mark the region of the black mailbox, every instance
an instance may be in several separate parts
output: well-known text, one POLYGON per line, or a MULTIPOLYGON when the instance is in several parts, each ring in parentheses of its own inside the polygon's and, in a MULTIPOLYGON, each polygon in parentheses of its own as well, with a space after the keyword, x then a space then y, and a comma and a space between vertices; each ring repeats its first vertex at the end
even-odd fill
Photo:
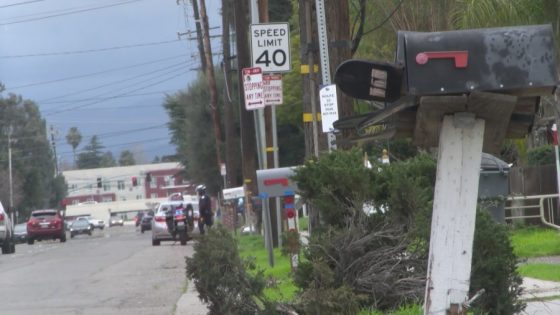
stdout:
POLYGON ((404 64, 405 68, 403 87, 405 95, 423 96, 428 95, 444 95, 482 91, 504 93, 527 96, 535 96, 552 93, 558 81, 555 64, 554 35, 550 25, 539 25, 535 26, 525 26, 426 33, 402 31, 398 32, 397 64, 404 64))

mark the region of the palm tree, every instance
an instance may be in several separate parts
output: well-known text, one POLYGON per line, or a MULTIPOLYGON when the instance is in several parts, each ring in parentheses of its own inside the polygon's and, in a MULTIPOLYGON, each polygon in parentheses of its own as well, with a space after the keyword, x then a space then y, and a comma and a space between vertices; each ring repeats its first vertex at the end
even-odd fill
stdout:
POLYGON ((82 139, 82 136, 77 127, 71 127, 66 136, 67 143, 71 145, 73 150, 73 155, 74 167, 76 167, 76 152, 75 154, 76 149, 79 145, 82 139))

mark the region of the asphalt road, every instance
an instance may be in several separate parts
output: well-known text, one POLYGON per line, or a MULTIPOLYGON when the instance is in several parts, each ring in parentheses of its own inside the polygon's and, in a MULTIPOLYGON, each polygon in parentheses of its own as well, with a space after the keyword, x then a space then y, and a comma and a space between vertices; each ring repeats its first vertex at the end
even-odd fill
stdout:
POLYGON ((185 264, 185 256, 193 254, 191 241, 185 246, 163 241, 161 246, 151 246, 151 232, 142 234, 132 226, 106 228, 102 231, 96 229, 92 236, 80 235, 63 243, 51 241, 37 242, 33 245, 21 244, 17 245, 15 255, 0 255, 0 314, 7 314, 158 314, 174 314, 176 303, 186 289, 185 264))

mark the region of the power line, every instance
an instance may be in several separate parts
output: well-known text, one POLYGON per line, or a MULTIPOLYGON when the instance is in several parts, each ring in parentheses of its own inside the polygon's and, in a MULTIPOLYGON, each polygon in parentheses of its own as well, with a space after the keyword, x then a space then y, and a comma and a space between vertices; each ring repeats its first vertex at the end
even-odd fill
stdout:
POLYGON ((39 2, 45 1, 43 0, 31 0, 33 1, 28 1, 12 4, 0 6, 0 9, 9 7, 22 5, 34 3, 39 2))
POLYGON ((177 55, 170 57, 155 60, 151 61, 122 67, 114 68, 102 71, 90 73, 57 79, 51 80, 32 83, 22 85, 9 88, 13 90, 29 87, 48 84, 65 81, 81 78, 103 74, 138 67, 163 61, 174 59, 181 57, 185 57, 183 53, 182 55, 177 55))
MULTIPOLYGON (((185 71, 180 73, 159 81, 152 83, 149 85, 143 86, 133 90, 115 96, 109 97, 103 100, 93 102, 64 109, 43 114, 45 116, 53 115, 57 114, 89 106, 103 102, 107 100, 113 99, 115 97, 126 95, 129 93, 135 92, 143 89, 151 87, 170 80, 185 74, 188 71, 185 71)), ((182 69, 177 69, 180 70, 182 69)))
MULTIPOLYGON (((121 130, 88 136, 83 136, 82 139, 90 139, 94 136, 97 136, 99 138, 104 139, 131 133, 144 131, 156 129, 167 126, 167 122, 163 124, 160 124, 139 128, 121 130)), ((12 139, 17 141, 26 140, 42 140, 49 141, 48 136, 49 135, 41 134, 42 135, 26 136, 16 137, 12 137, 12 139)), ((56 143, 63 143, 61 138, 55 139, 56 143)), ((0 139, 0 141, 7 141, 7 139, 0 139)))
POLYGON ((125 45, 110 47, 94 49, 88 49, 71 51, 67 51, 47 53, 24 54, 18 55, 14 55, 0 56, 1 59, 34 57, 51 56, 81 54, 97 52, 101 52, 115 50, 126 49, 130 48, 151 46, 167 44, 172 43, 176 43, 182 41, 179 39, 174 39, 176 40, 171 40, 155 42, 141 43, 137 44, 125 45))
MULTIPOLYGON (((102 98, 98 100, 89 103, 75 106, 67 107, 63 107, 61 111, 67 111, 64 109, 69 109, 85 107, 91 105, 101 103, 111 99, 129 94, 147 87, 146 86, 128 92, 116 95, 106 97, 102 97, 104 94, 99 94, 94 97, 100 97, 102 98)), ((151 80, 173 73, 177 72, 179 70, 184 70, 184 66, 179 68, 175 68, 170 71, 164 73, 138 82, 135 82, 126 86, 115 89, 105 93, 105 94, 110 93, 117 93, 126 89, 130 87, 136 86, 139 84, 151 81, 151 80)), ((112 83, 119 83, 126 82, 132 80, 127 80, 123 81, 119 81, 112 83)), ((160 70, 153 72, 154 73, 162 71, 160 70)), ((48 111, 45 115, 49 115, 48 111)), ((136 76, 133 80, 138 78, 136 76)))
POLYGON ((404 1, 405 0, 401 0, 395 7, 391 13, 380 23, 376 26, 369 30, 363 33, 362 35, 365 35, 374 31, 378 29, 384 25, 385 23, 389 21, 398 10, 404 1))
POLYGON ((3 26, 16 24, 35 21, 48 19, 50 18, 68 15, 86 12, 96 10, 112 7, 128 4, 136 2, 143 1, 144 0, 128 0, 130 1, 121 2, 102 6, 94 7, 83 9, 76 10, 62 13, 54 14, 41 17, 25 19, 12 22, 0 23, 0 26, 3 26))
MULTIPOLYGON (((45 101, 41 102, 41 105, 48 104, 52 104, 73 103, 84 102, 88 101, 99 100, 102 98, 98 98, 92 97, 90 98, 78 99, 66 100, 46 102, 45 101)), ((142 93, 132 94, 123 96, 115 97, 116 98, 124 98, 141 96, 154 95, 160 94, 171 93, 176 92, 176 90, 167 90, 163 91, 158 91, 142 93)), ((121 109, 121 106, 117 107, 121 109)), ((110 108, 114 108, 116 107, 112 107, 110 108)))
MULTIPOLYGON (((133 80, 144 76, 152 74, 175 67, 183 63, 179 63, 170 66, 151 71, 142 73, 138 75, 132 76, 123 80, 118 80, 107 83, 90 88, 70 93, 57 96, 42 100, 37 101, 37 103, 42 104, 42 102, 46 102, 63 98, 69 96, 71 96, 88 92, 109 86, 113 86, 116 84, 124 82, 133 80)), ((97 97, 101 95, 97 95, 92 97, 97 97)))

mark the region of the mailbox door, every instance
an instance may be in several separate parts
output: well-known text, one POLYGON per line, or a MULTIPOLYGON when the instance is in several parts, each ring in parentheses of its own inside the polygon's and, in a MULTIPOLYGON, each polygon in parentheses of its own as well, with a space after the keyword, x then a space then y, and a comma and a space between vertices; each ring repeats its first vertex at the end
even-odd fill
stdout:
POLYGON ((548 89, 552 92, 558 81, 557 77, 552 29, 550 25, 540 25, 538 26, 529 26, 458 31, 424 33, 414 32, 399 32, 397 58, 405 61, 407 94, 422 96, 429 95, 463 93, 473 91, 502 91, 510 93, 517 90, 530 92, 518 94, 530 95, 531 89, 542 95, 542 88, 548 89))

